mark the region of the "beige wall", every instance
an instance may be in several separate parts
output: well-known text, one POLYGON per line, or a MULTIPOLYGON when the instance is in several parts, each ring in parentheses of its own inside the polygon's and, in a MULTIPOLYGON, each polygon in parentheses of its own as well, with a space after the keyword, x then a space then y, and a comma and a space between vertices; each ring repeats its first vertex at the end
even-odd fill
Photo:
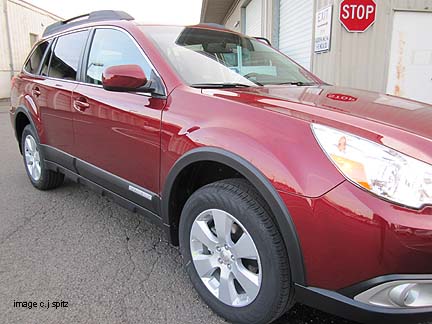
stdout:
MULTIPOLYGON (((35 7, 18 0, 7 0, 7 8, 12 46, 13 66, 13 72, 16 73, 20 70, 31 48, 30 37, 30 33, 41 36, 46 26, 59 20, 59 18, 35 7)), ((4 11, 4 0, 0 0, 0 28, 0 98, 8 97, 9 93, 10 71, 11 71, 5 14, 4 11)))
POLYGON ((6 22, 3 11, 4 5, 4 1, 0 0, 0 18, 1 16, 0 23, 0 47, 1 51, 0 56, 0 72, 3 73, 6 71, 9 71, 9 54, 8 56, 9 47, 7 38, 6 27, 6 22))
MULTIPOLYGON (((245 32, 241 30, 242 25, 241 20, 242 18, 242 8, 248 4, 249 0, 239 0, 234 3, 234 6, 231 11, 227 16, 223 23, 227 28, 239 32, 245 32), (237 21, 241 21, 240 22, 236 28, 235 26, 237 21)), ((273 27, 273 21, 272 17, 273 13, 273 0, 262 0, 262 12, 263 18, 262 35, 270 40, 272 39, 273 27)))
POLYGON ((339 0, 317 0, 316 6, 317 10, 333 3, 333 20, 331 44, 331 50, 327 53, 313 55, 313 72, 326 81, 333 84, 376 91, 385 92, 388 74, 388 65, 393 19, 394 9, 424 10, 426 8, 432 11, 432 0, 375 0, 377 7, 377 15, 375 23, 365 33, 348 33, 339 21, 339 0))
POLYGON ((243 1, 237 1, 237 2, 234 9, 224 22, 224 24, 226 27, 226 28, 239 32, 241 32, 241 21, 236 28, 235 26, 236 22, 241 20, 241 9, 243 1))

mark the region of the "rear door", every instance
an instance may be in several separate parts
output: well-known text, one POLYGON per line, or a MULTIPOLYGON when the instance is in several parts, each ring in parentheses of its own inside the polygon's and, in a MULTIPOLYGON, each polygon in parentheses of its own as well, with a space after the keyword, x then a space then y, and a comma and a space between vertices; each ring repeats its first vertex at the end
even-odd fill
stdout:
POLYGON ((81 160, 77 162, 77 168, 81 175, 131 200, 142 204, 144 196, 144 206, 150 208, 153 193, 159 192, 160 134, 161 114, 166 102, 162 83, 155 70, 133 37, 122 29, 108 28, 96 28, 83 65, 82 81, 73 92, 74 120, 75 137, 77 144, 76 156, 81 160), (154 96, 144 93, 111 92, 102 88, 102 73, 107 67, 124 64, 136 64, 142 67, 152 85, 159 89, 161 96, 154 96))
MULTIPOLYGON (((11 95, 12 105, 16 106, 19 105, 19 99, 20 94, 24 94, 25 100, 29 106, 30 112, 35 118, 40 119, 40 105, 43 105, 46 100, 45 94, 40 91, 41 86, 44 82, 44 78, 40 76, 41 65, 45 64, 44 61, 49 60, 52 41, 48 40, 40 43, 34 49, 25 63, 22 72, 16 80, 12 89, 11 95)), ((42 129, 37 129, 41 141, 44 141, 42 129)))
POLYGON ((46 152, 48 160, 54 160, 67 167, 71 168, 70 162, 66 165, 61 160, 57 161, 58 154, 54 156, 53 148, 72 154, 74 153, 74 146, 72 108, 72 91, 77 87, 77 74, 80 58, 83 52, 88 35, 88 31, 80 31, 60 36, 54 42, 52 51, 47 55, 44 63, 41 69, 41 75, 43 79, 36 85, 34 90, 38 92, 39 96, 38 100, 41 114, 41 120, 43 125, 46 148, 46 152))

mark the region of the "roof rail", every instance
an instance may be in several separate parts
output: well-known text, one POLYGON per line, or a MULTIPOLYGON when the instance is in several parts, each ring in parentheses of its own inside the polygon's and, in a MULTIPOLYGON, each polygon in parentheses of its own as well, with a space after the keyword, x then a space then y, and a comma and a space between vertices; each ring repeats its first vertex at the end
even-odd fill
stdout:
POLYGON ((208 27, 212 28, 227 29, 226 26, 222 25, 223 24, 211 23, 198 23, 200 24, 189 26, 192 27, 208 27))
POLYGON ((43 37, 59 32, 74 26, 78 26, 85 23, 101 21, 114 20, 134 20, 134 18, 127 13, 123 11, 107 10, 96 11, 75 17, 65 20, 57 22, 46 27, 46 28, 42 36, 43 37))

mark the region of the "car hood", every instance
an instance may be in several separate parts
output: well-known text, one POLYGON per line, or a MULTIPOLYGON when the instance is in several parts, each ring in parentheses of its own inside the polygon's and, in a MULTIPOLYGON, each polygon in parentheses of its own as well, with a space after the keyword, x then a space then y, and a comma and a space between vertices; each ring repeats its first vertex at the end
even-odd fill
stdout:
POLYGON ((309 87, 287 86, 277 86, 242 88, 224 89, 204 89, 203 93, 275 111, 300 118, 311 120, 311 116, 317 115, 326 116, 330 119, 339 115, 347 115, 369 120, 374 122, 404 130, 411 133, 432 139, 432 105, 398 97, 368 91, 325 85, 309 87))

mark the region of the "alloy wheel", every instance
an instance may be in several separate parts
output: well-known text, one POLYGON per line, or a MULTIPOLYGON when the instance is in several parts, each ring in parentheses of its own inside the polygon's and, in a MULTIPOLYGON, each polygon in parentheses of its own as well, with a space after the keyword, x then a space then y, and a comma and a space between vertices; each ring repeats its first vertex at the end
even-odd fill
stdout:
POLYGON ((36 141, 31 135, 27 135, 25 139, 24 146, 24 150, 26 166, 29 173, 31 177, 34 181, 38 181, 41 176, 41 163, 40 156, 36 141))
POLYGON ((259 293, 262 280, 262 269, 258 252, 252 237, 235 217, 225 211, 217 209, 208 209, 199 214, 192 225, 190 237, 190 245, 192 261, 197 273, 208 290, 223 303, 235 307, 243 307, 253 302, 259 293))

